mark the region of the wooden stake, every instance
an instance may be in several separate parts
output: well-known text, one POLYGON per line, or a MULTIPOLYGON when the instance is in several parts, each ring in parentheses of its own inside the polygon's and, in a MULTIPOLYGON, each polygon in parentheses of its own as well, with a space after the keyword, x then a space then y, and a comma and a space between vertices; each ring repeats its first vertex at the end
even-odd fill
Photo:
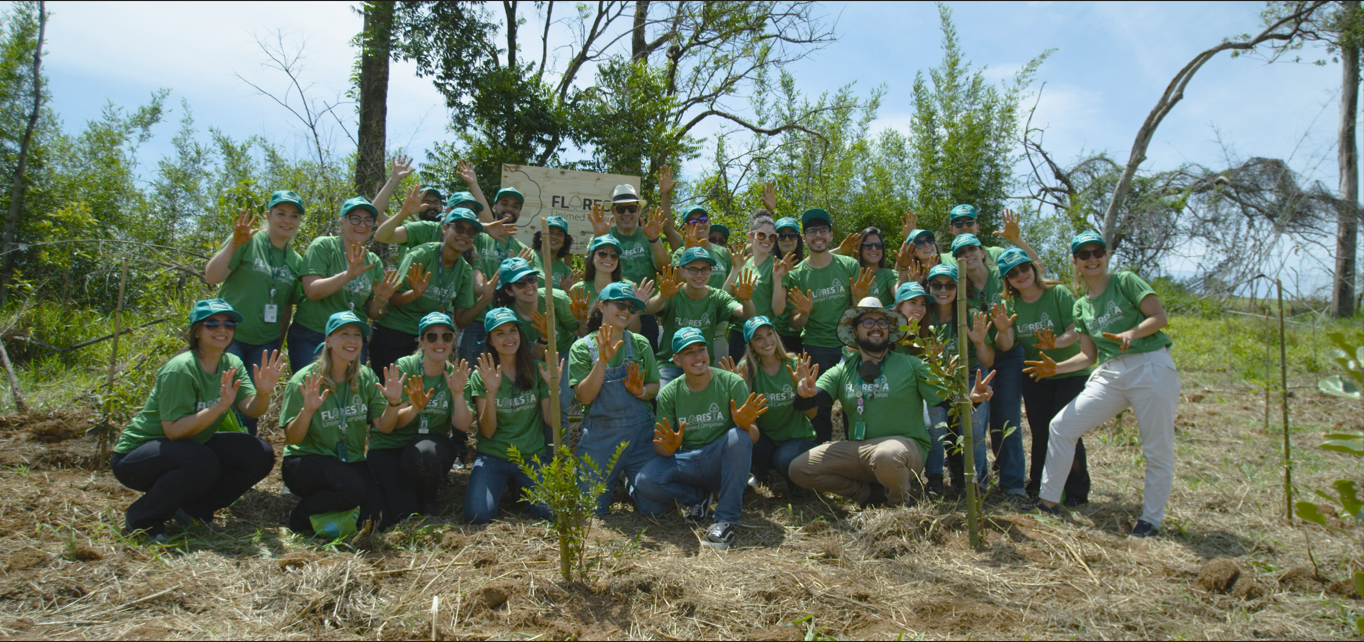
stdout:
POLYGON ((967 333, 968 318, 966 300, 969 281, 964 268, 959 268, 956 306, 957 312, 957 340, 960 362, 962 366, 958 384, 965 393, 967 398, 957 403, 959 433, 963 439, 963 465, 967 502, 969 543, 973 548, 980 546, 979 521, 979 501, 974 460, 974 441, 972 427, 972 406, 969 396, 971 388, 971 371, 968 356, 968 345, 969 339, 967 333))
MULTIPOLYGON (((554 448, 555 459, 571 456, 562 451, 562 411, 560 405, 559 386, 560 372, 556 340, 555 309, 553 291, 553 259, 550 240, 551 235, 547 218, 541 217, 542 235, 542 264, 545 277, 545 312, 546 368, 549 374, 549 385, 550 413, 548 419, 553 436, 554 448)), ((571 580, 570 555, 570 542, 567 533, 561 533, 559 539, 560 567, 561 576, 567 581, 571 580)))
POLYGON ((117 368, 118 358, 119 338, 121 334, 121 314, 123 310, 127 277, 131 255, 125 254, 121 272, 120 282, 116 304, 114 334, 112 339, 110 363, 107 375, 104 413, 105 417, 103 427, 99 434, 98 449, 98 461, 103 461, 107 458, 112 430, 108 424, 108 419, 112 403, 112 390, 117 368))
POLYGON ((1284 470, 1284 488, 1286 511, 1286 518, 1291 524, 1293 513, 1292 488, 1291 476, 1292 470, 1290 433, 1287 378, 1286 373, 1286 338, 1285 333, 1283 291, 1281 280, 1275 279, 1278 294, 1279 314, 1279 333, 1281 388, 1281 404, 1283 427, 1284 470))

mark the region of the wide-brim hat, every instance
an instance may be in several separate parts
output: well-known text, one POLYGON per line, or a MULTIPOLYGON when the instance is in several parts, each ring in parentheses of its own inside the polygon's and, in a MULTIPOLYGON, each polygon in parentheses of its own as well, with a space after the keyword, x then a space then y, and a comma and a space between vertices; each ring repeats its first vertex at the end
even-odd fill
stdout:
POLYGON ((865 297, 857 305, 845 310, 839 320, 837 327, 837 334, 839 339, 844 345, 857 349, 855 330, 855 325, 860 317, 866 313, 873 312, 884 314, 890 322, 887 339, 889 346, 899 342, 906 334, 900 327, 907 325, 907 321, 904 316, 895 310, 884 307, 880 300, 875 297, 865 297))
POLYGON ((640 197, 634 187, 628 184, 624 184, 615 186, 611 201, 611 206, 621 204, 638 203, 638 207, 642 210, 647 206, 648 201, 640 197))

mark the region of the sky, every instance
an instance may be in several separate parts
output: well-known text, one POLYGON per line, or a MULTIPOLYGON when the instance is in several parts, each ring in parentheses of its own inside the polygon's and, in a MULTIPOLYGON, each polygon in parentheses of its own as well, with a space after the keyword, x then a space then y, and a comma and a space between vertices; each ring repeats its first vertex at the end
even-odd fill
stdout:
MULTIPOLYGON (((296 119, 246 81, 280 92, 285 78, 265 66, 258 39, 282 42, 291 51, 304 47, 304 77, 315 100, 343 100, 356 53, 349 43, 362 24, 351 2, 95 3, 53 1, 44 64, 55 108, 68 130, 77 131, 110 103, 127 109, 142 104, 159 88, 171 89, 170 114, 140 154, 148 175, 169 148, 186 100, 200 129, 213 126, 236 138, 259 134, 305 153, 308 145, 296 119)), ((1045 128, 1045 147, 1063 162, 1099 150, 1124 163, 1138 129, 1174 74, 1200 52, 1229 37, 1261 30, 1260 3, 1014 3, 950 3, 963 52, 993 80, 1004 80, 1046 49, 1056 49, 1037 74, 1037 108, 1032 125, 1045 128)), ((1336 186, 1335 144, 1340 80, 1339 64, 1314 65, 1305 62, 1330 57, 1320 47, 1300 51, 1304 63, 1219 55, 1202 68, 1153 140, 1142 169, 1161 170, 1190 161, 1216 167, 1253 156, 1283 158, 1302 175, 1336 186)), ((875 128, 908 129, 914 74, 938 64, 942 50, 937 10, 932 3, 822 3, 818 9, 835 24, 839 40, 788 68, 805 94, 833 91, 851 82, 862 96, 880 86, 886 91, 875 128)), ((402 146, 420 160, 432 144, 448 139, 443 101, 430 82, 417 77, 412 64, 394 63, 390 71, 388 136, 390 147, 402 146)), ((551 28, 551 61, 574 36, 565 26, 551 28)), ((538 32, 543 22, 526 10, 524 32, 538 32)), ((341 127, 330 128, 338 150, 350 145, 341 127)), ((353 106, 339 108, 342 120, 353 123, 353 106)), ((520 54, 539 58, 539 49, 520 54)), ((715 125, 698 131, 710 136, 715 125)))

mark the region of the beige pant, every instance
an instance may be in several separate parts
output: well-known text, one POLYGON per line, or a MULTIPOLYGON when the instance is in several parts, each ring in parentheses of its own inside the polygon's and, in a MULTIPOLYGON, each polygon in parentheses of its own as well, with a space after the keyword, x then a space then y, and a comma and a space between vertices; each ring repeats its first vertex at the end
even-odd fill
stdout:
POLYGON ((801 487, 820 492, 832 492, 861 502, 867 500, 871 492, 870 484, 878 483, 886 488, 887 500, 892 505, 904 504, 908 497, 912 479, 923 471, 924 465, 923 453, 917 442, 904 437, 891 436, 862 441, 837 441, 818 446, 797 457, 790 466, 789 473, 791 480, 801 487))

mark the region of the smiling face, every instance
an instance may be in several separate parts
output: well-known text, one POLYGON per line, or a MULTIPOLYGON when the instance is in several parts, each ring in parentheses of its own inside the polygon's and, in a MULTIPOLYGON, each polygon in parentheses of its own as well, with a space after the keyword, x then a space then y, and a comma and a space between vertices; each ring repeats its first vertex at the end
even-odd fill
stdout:
POLYGON ((832 237, 832 231, 831 227, 822 223, 814 223, 805 229, 804 236, 804 243, 811 252, 818 253, 824 252, 828 250, 832 237))
POLYGON ((593 253, 592 258, 593 264, 598 274, 611 275, 619 265, 619 251, 614 247, 608 246, 604 246, 596 249, 593 253))
POLYGON ((973 218, 963 218, 951 223, 952 231, 954 235, 967 234, 975 235, 979 237, 980 229, 979 222, 973 218))
POLYGON ((932 296, 936 304, 948 306, 955 302, 957 282, 945 275, 940 275, 930 280, 929 285, 930 296, 932 296))
POLYGON ((861 263, 863 267, 869 267, 873 268, 878 267, 880 262, 884 256, 884 247, 882 239, 879 235, 873 234, 867 234, 861 241, 861 263))
POLYGON ((457 254, 462 254, 472 247, 474 237, 478 234, 477 227, 467 221, 457 220, 443 225, 443 244, 457 254))
MULTIPOLYGON (((749 232, 748 236, 753 252, 759 254, 770 254, 777 240, 777 236, 774 225, 768 222, 763 222, 755 229, 749 232)), ((791 241, 792 245, 794 250, 794 240, 791 241)))
POLYGON ((764 357, 770 357, 775 353, 779 338, 771 326, 762 326, 755 331, 751 340, 750 345, 754 352, 764 357))
POLYGON ((931 236, 924 235, 915 241, 914 257, 922 261, 926 261, 939 255, 939 251, 935 239, 931 236))
POLYGON ((419 339, 419 345, 423 355, 427 359, 432 361, 443 362, 448 359, 454 344, 455 334, 452 327, 441 325, 434 325, 427 328, 419 339))
POLYGON ((512 295, 513 299, 519 303, 534 307, 539 301, 538 286, 538 275, 533 273, 513 283, 503 286, 512 295))
POLYGON ((788 228, 780 231, 778 235, 777 247, 784 255, 792 253, 797 250, 800 240, 799 234, 794 230, 788 228))
POLYGON ((962 248, 957 252, 956 257, 958 261, 965 269, 972 270, 983 266, 984 253, 981 247, 975 246, 967 246, 962 248))
POLYGON ((708 285, 713 269, 711 265, 704 261, 697 260, 687 264, 681 268, 681 272, 685 279, 687 286, 694 289, 705 289, 708 285))
POLYGON ((356 243, 365 243, 370 239, 375 227, 375 216, 363 208, 356 207, 340 219, 341 237, 347 244, 356 243))
POLYGON ((1088 258, 1081 258, 1073 255, 1073 261, 1082 276, 1089 277, 1098 277, 1106 272, 1108 256, 1103 247, 1097 243, 1090 243, 1077 248, 1077 254, 1083 252, 1087 253, 1088 258), (1093 253, 1103 251, 1104 256, 1094 256, 1093 253))
POLYGON ((640 214, 639 209, 640 203, 636 202, 629 202, 612 205, 611 210, 614 217, 615 226, 624 234, 629 235, 633 234, 640 222, 640 214))
POLYGON ((281 238, 292 238, 297 232, 301 223, 302 214, 296 206, 291 203, 281 203, 270 209, 268 216, 268 222, 270 234, 281 238))
POLYGON ((212 315, 196 325, 194 330, 195 336, 200 346, 209 348, 214 351, 220 352, 226 349, 232 342, 235 332, 235 328, 228 328, 226 323, 232 321, 228 315, 220 313, 212 315))
POLYGON ((348 364, 353 362, 358 358, 363 346, 363 335, 358 326, 351 324, 337 329, 326 338, 325 344, 330 351, 333 363, 348 364))
POLYGON ((1014 288, 1020 291, 1026 291, 1037 284, 1035 268, 1031 263, 1024 263, 1012 269, 1005 277, 1014 288))
POLYGON ((896 310, 908 320, 911 321, 917 320, 922 322, 927 310, 927 298, 917 296, 913 298, 902 302, 897 305, 896 310))
POLYGON ((691 344, 673 356, 674 363, 688 375, 699 376, 706 374, 709 369, 710 359, 707 345, 703 342, 691 344))
POLYGON ((551 254, 557 254, 562 248, 564 244, 566 236, 562 230, 553 227, 549 229, 550 247, 551 254))
POLYGON ((508 223, 516 223, 522 210, 522 202, 513 196, 508 195, 499 198, 492 208, 495 219, 502 220, 508 223))
POLYGON ((634 303, 627 301, 598 301, 597 306, 601 313, 602 317, 602 321, 604 325, 609 325, 618 329, 625 328, 629 323, 633 315, 631 311, 634 303))
POLYGON ((520 333, 518 327, 515 323, 505 323, 494 328, 488 336, 488 342, 497 352, 505 363, 507 359, 513 359, 520 345, 520 333))
POLYGON ((423 193, 419 207, 418 214, 424 218, 436 213, 444 211, 444 205, 438 193, 431 191, 427 191, 423 193))
POLYGON ((872 352, 884 351, 889 346, 889 317, 882 312, 876 311, 871 311, 862 314, 855 322, 855 337, 859 346, 863 349, 872 352))

